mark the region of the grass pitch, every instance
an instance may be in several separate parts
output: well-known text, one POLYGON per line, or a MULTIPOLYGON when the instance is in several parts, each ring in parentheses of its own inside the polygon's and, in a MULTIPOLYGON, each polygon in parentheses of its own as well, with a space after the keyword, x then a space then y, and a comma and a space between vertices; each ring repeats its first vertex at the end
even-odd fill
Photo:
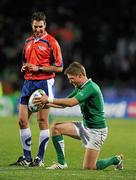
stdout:
MULTIPOLYGON (((66 180, 72 180, 70 179, 79 180, 135 180, 136 178, 136 120, 114 119, 107 120, 109 128, 109 134, 107 139, 101 150, 100 158, 104 158, 109 157, 113 155, 123 153, 125 158, 124 161, 124 170, 120 171, 115 171, 113 166, 109 167, 106 170, 98 171, 82 170, 82 163, 83 159, 84 149, 80 141, 73 139, 69 137, 64 137, 65 141, 65 146, 67 163, 69 168, 65 170, 45 170, 45 168, 32 168, 14 167, 10 167, 9 164, 15 162, 20 155, 22 155, 22 150, 20 140, 17 119, 16 115, 13 117, 0 117, 0 180, 53 180, 59 180, 57 179, 66 180)), ((34 159, 37 152, 38 147, 39 131, 36 120, 34 115, 31 120, 32 140, 32 153, 34 159)), ((56 161, 56 154, 50 139, 45 156, 45 167, 51 165, 54 160, 56 161)), ((62 117, 52 117, 51 120, 56 121, 78 120, 80 118, 76 118, 68 117, 70 118, 62 117)))

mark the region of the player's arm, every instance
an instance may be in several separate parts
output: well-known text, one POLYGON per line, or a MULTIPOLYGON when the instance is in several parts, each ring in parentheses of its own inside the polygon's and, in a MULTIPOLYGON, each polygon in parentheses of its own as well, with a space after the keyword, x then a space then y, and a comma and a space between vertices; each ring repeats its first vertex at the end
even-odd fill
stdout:
POLYGON ((33 64, 27 64, 27 67, 29 71, 33 72, 37 72, 42 73, 42 72, 51 73, 53 72, 58 73, 63 71, 63 67, 62 66, 58 67, 60 66, 52 66, 54 65, 46 67, 44 66, 37 66, 33 64))
POLYGON ((55 107, 59 106, 60 107, 71 107, 76 105, 80 103, 78 101, 75 97, 67 98, 58 98, 60 99, 56 98, 51 98, 46 95, 45 95, 41 97, 36 97, 33 102, 34 102, 35 105, 43 104, 47 104, 50 103, 54 105, 58 105, 55 107))
POLYGON ((38 71, 44 72, 51 73, 53 72, 58 73, 63 71, 63 67, 61 66, 62 67, 56 66, 47 66, 49 67, 42 66, 38 66, 38 71))
POLYGON ((47 105, 46 103, 44 107, 49 107, 47 108, 51 107, 56 108, 61 108, 62 109, 66 107, 64 106, 56 105, 52 103, 48 103, 47 105))
POLYGON ((51 66, 45 67, 41 67, 43 68, 42 70, 49 73, 53 72, 58 73, 63 71, 63 60, 60 46, 57 41, 53 38, 50 43, 51 43, 51 56, 53 60, 51 66))
POLYGON ((27 70, 27 63, 23 63, 21 68, 21 72, 23 72, 27 70))
POLYGON ((59 98, 61 99, 54 98, 53 100, 49 98, 47 100, 48 102, 52 101, 53 104, 58 105, 65 107, 72 107, 78 104, 79 104, 79 103, 75 97, 71 97, 73 98, 59 98))

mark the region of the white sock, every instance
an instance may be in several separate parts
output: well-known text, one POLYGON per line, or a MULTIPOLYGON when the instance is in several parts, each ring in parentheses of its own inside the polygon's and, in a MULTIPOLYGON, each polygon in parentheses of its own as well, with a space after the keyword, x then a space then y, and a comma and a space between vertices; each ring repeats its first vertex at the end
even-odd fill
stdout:
POLYGON ((31 157, 31 132, 30 128, 25 128, 27 129, 20 129, 20 135, 23 149, 24 153, 24 156, 29 158, 28 159, 32 158, 31 157))
POLYGON ((45 129, 47 130, 40 130, 39 145, 39 150, 37 156, 38 157, 43 160, 44 156, 44 154, 45 150, 46 150, 50 135, 49 129, 45 129))

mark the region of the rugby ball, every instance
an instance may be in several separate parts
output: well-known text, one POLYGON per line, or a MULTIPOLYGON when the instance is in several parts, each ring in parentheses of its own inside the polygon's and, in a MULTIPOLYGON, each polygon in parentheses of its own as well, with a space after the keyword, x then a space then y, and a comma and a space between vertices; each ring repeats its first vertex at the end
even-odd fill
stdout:
POLYGON ((28 109, 32 112, 37 112, 42 109, 44 105, 34 105, 33 103, 33 99, 36 97, 40 97, 44 95, 45 93, 45 91, 41 89, 38 89, 32 93, 29 99, 28 105, 28 109))

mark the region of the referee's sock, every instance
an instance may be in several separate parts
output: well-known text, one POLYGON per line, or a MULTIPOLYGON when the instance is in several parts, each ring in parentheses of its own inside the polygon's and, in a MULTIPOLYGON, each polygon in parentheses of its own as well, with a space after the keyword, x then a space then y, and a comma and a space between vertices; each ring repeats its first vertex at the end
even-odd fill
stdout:
POLYGON ((40 130, 39 145, 39 147, 37 157, 39 157, 42 161, 44 158, 44 154, 47 147, 47 146, 49 139, 50 134, 49 129, 45 129, 47 130, 40 130))
POLYGON ((25 128, 27 129, 20 129, 20 134, 23 150, 23 155, 27 160, 31 160, 32 159, 31 154, 31 132, 30 128, 25 128))

